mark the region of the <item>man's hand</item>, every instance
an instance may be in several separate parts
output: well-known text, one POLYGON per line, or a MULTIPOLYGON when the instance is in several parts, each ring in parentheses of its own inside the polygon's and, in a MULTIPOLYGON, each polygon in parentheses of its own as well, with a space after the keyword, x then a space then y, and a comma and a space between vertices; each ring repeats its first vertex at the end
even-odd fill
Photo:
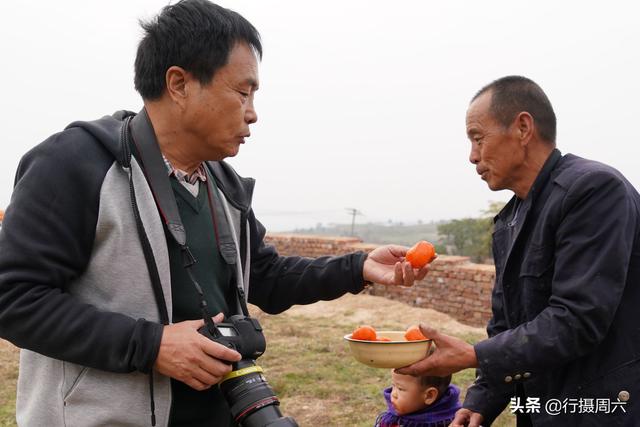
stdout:
POLYGON ((435 352, 429 356, 409 366, 394 370, 400 374, 419 376, 446 376, 467 368, 474 368, 478 366, 476 355, 473 346, 460 339, 442 334, 434 329, 421 324, 420 329, 424 336, 432 339, 435 344, 436 348, 435 352))
POLYGON ((413 269, 409 262, 405 261, 405 256, 408 250, 406 247, 395 245, 388 245, 377 248, 369 253, 364 265, 363 272, 363 277, 367 281, 385 285, 408 286, 412 286, 414 281, 423 279, 428 271, 428 264, 424 267, 420 269, 413 269))
MULTIPOLYGON (((198 329, 204 325, 204 320, 195 320, 193 321, 186 321, 164 326, 159 352, 154 367, 160 373, 185 383, 196 390, 201 391, 209 388, 220 381, 222 377, 231 371, 231 362, 239 361, 241 357, 239 353, 220 344, 212 341, 199 333, 198 329)), ((223 316, 222 312, 213 318, 216 323, 222 321, 223 316)))
POLYGON ((454 419, 448 427, 480 427, 483 420, 483 416, 479 413, 477 413, 465 408, 461 408, 461 409, 457 411, 454 419))

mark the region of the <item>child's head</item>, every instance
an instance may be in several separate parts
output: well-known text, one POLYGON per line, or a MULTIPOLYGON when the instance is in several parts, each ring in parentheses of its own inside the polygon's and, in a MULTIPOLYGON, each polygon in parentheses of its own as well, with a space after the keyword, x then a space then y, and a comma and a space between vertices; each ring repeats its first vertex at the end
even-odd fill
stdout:
POLYGON ((392 379, 391 402, 398 415, 403 415, 415 412, 423 409, 435 402, 447 389, 451 381, 451 375, 445 377, 425 376, 420 376, 416 377, 409 375, 403 375, 392 372, 392 379))

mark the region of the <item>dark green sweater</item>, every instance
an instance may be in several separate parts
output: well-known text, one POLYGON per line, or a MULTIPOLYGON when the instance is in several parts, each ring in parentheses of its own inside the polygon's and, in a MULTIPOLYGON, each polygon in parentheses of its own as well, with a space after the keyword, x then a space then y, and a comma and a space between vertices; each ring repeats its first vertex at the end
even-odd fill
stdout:
MULTIPOLYGON (((201 183, 198 197, 194 197, 188 190, 173 177, 170 178, 176 199, 180 217, 186 230, 187 243, 197 263, 190 269, 203 290, 211 316, 223 311, 226 317, 234 313, 229 313, 229 307, 235 307, 235 289, 231 283, 231 270, 219 254, 206 183, 201 183)), ((224 427, 234 425, 227 405, 216 384, 207 391, 198 392, 181 382, 172 379, 172 388, 173 400, 170 427, 207 427, 220 426, 224 427)), ((171 277, 173 319, 174 323, 186 320, 202 319, 202 314, 199 305, 200 297, 182 265, 181 249, 167 232, 167 241, 169 253, 171 277)), ((211 202, 216 204, 215 195, 211 194, 211 202)))

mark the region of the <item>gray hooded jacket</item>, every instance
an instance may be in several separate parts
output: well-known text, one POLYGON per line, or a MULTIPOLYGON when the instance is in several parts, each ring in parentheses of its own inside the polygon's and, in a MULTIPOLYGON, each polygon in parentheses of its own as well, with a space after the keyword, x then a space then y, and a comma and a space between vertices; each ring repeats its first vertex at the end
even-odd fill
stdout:
MULTIPOLYGON (((21 347, 17 400, 17 421, 20 426, 139 426, 151 424, 151 398, 149 379, 159 348, 163 328, 159 313, 164 309, 171 320, 171 280, 164 225, 142 167, 134 156, 128 163, 123 135, 123 120, 134 113, 120 112, 93 122, 76 122, 37 146, 24 156, 18 168, 13 195, 0 232, 0 336, 21 347), (158 301, 151 284, 155 268, 165 301, 158 301), (146 238, 152 251, 154 269, 149 267, 141 243, 146 238), (137 230, 136 215, 140 218, 143 230, 137 230), (133 206, 132 192, 138 207, 133 206)), ((293 305, 337 298, 347 292, 358 293, 363 287, 362 268, 366 255, 362 253, 313 259, 279 256, 273 247, 264 244, 265 229, 256 219, 251 208, 254 180, 239 177, 226 162, 208 162, 216 180, 237 251, 236 278, 249 301, 269 313, 278 313, 293 305)), ((170 379, 156 373, 153 377, 153 396, 158 426, 168 425, 171 402, 170 379)))

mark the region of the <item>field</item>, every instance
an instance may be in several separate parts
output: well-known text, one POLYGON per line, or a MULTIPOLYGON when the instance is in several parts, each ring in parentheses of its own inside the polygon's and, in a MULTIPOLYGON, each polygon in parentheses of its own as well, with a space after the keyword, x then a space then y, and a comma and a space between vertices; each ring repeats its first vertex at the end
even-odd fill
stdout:
MULTIPOLYGON (((372 223, 355 224, 354 232, 355 236, 368 243, 387 244, 397 244, 411 246, 417 241, 424 240, 439 244, 441 238, 438 234, 437 229, 437 223, 430 223, 407 225, 399 223, 384 224, 372 223)), ((297 229, 290 233, 321 235, 328 236, 351 236, 351 224, 332 224, 324 226, 316 226, 315 228, 297 229)))
MULTIPOLYGON (((294 417, 301 426, 351 427, 372 426, 376 416, 385 406, 381 392, 389 383, 390 371, 385 369, 374 369, 358 363, 350 356, 348 348, 342 337, 360 324, 370 324, 380 329, 403 329, 412 323, 426 322, 449 334, 455 335, 470 342, 474 342, 485 337, 483 329, 463 325, 443 314, 432 310, 412 307, 380 297, 365 295, 347 295, 333 302, 321 302, 308 306, 297 306, 282 314, 275 316, 267 315, 252 307, 253 314, 260 319, 266 333, 268 346, 265 354, 258 361, 265 371, 265 375, 281 400, 283 413, 294 417)), ((17 377, 17 349, 6 342, 0 341, 0 427, 14 426, 15 384, 17 377)), ((454 381, 464 392, 474 379, 474 370, 466 370, 454 375, 454 381)), ((515 419, 509 415, 504 414, 493 425, 499 427, 515 426, 515 419)))

